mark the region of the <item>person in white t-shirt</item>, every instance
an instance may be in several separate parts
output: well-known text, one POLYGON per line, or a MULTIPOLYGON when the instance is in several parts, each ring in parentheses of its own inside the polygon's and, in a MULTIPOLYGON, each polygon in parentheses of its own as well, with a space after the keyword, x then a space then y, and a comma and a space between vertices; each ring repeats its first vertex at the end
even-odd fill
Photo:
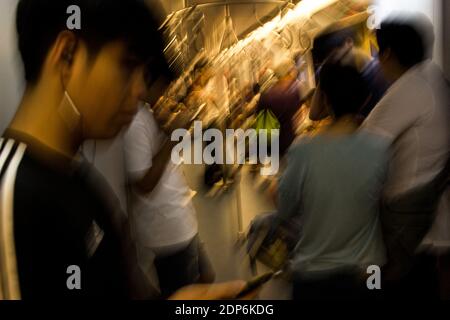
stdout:
MULTIPOLYGON (((171 151, 174 143, 168 139, 166 132, 170 132, 174 129, 189 126, 190 112, 180 113, 169 126, 165 125, 170 115, 170 108, 166 106, 157 112, 153 112, 149 107, 141 106, 136 116, 125 135, 125 143, 124 147, 127 173, 131 187, 131 198, 130 205, 135 235, 140 248, 140 265, 151 279, 151 269, 155 266, 162 295, 168 296, 183 286, 202 281, 201 261, 204 257, 198 237, 198 225, 195 210, 191 201, 195 193, 188 186, 180 166, 173 164, 170 160, 171 151)), ((207 282, 212 282, 214 277, 209 275, 207 282)))

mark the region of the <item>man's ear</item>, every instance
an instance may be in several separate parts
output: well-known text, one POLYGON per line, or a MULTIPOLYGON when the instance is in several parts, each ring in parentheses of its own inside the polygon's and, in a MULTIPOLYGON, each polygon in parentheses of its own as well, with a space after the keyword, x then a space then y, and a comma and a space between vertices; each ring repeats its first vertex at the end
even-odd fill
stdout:
POLYGON ((71 76, 73 63, 78 41, 76 36, 73 32, 69 31, 62 31, 58 36, 56 40, 50 55, 50 62, 52 66, 56 66, 57 70, 60 74, 61 79, 63 87, 66 86, 71 76))

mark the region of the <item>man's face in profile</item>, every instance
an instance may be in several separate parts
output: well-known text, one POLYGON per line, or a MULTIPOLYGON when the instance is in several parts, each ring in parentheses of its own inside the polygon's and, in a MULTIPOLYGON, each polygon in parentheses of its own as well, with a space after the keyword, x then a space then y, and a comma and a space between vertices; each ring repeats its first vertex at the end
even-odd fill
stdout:
POLYGON ((101 139, 113 137, 132 121, 137 110, 139 101, 145 98, 146 88, 144 77, 145 71, 144 64, 140 63, 135 57, 129 54, 124 43, 119 40, 106 45, 100 49, 97 55, 90 57, 82 57, 74 64, 72 76, 68 85, 73 99, 82 116, 82 130, 84 138, 101 139))

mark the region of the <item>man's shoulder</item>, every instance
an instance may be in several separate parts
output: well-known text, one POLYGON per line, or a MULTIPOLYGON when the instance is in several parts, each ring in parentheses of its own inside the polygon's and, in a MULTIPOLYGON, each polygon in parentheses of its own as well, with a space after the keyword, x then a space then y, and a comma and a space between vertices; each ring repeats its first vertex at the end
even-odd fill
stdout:
POLYGON ((389 138, 366 131, 362 130, 355 133, 355 139, 356 143, 355 148, 361 151, 358 154, 365 158, 369 158, 374 161, 385 162, 388 160, 390 151, 391 141, 389 138))
POLYGON ((390 140, 384 137, 363 129, 356 132, 355 137, 356 141, 358 141, 363 144, 371 148, 376 149, 385 150, 389 149, 390 145, 390 140))
POLYGON ((15 140, 15 139, 3 137, 5 138, 0 138, 0 179, 2 182, 2 192, 9 192, 8 190, 14 191, 14 195, 17 196, 17 192, 12 188, 27 189, 36 189, 36 192, 40 190, 38 183, 43 182, 48 183, 49 179, 46 176, 47 171, 43 168, 39 168, 39 163, 33 160, 29 155, 27 150, 28 146, 24 143, 15 140))
POLYGON ((320 137, 316 136, 300 136, 302 137, 298 137, 290 147, 288 151, 288 158, 294 160, 292 159, 296 159, 298 160, 307 156, 315 147, 319 143, 320 137))
POLYGON ((315 141, 315 137, 309 136, 299 136, 301 137, 297 137, 295 141, 292 144, 289 149, 289 152, 292 153, 298 152, 298 151, 308 147, 308 145, 314 142, 315 141))
POLYGON ((82 168, 86 165, 81 161, 76 161, 54 155, 41 150, 37 151, 34 146, 13 138, 0 138, 0 158, 1 170, 2 192, 9 192, 12 196, 16 208, 24 208, 28 207, 37 209, 41 206, 55 206, 64 202, 62 199, 80 199, 89 194, 90 190, 88 181, 84 177, 82 168))

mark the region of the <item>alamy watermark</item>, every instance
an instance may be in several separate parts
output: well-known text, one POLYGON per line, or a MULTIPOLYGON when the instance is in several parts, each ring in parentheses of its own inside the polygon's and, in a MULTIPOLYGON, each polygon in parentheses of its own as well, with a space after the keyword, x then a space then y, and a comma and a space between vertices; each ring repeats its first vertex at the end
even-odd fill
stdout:
POLYGON ((381 270, 379 266, 377 265, 371 265, 367 267, 366 272, 369 275, 366 281, 366 285, 369 290, 380 290, 381 288, 381 270))
MULTIPOLYGON (((366 281, 366 285, 368 290, 381 290, 381 268, 377 265, 371 265, 367 267, 366 272, 368 276, 366 281)), ((69 290, 81 290, 81 270, 79 266, 75 265, 71 265, 67 267, 66 273, 69 275, 66 282, 66 285, 69 290)))
POLYGON ((367 28, 371 30, 378 29, 380 28, 382 18, 382 14, 381 16, 382 11, 380 7, 376 5, 369 5, 367 9, 367 14, 368 12, 369 16, 367 20, 367 28))
POLYGON ((80 30, 81 28, 81 10, 79 6, 75 5, 71 5, 67 8, 66 13, 70 15, 66 22, 66 27, 70 30, 80 30))
MULTIPOLYGON (((81 30, 81 10, 79 6, 75 5, 71 5, 67 8, 66 13, 70 15, 66 21, 66 25, 69 30, 81 30)), ((376 5, 371 5, 366 9, 369 16, 367 20, 367 27, 372 30, 375 29, 379 29, 381 21, 381 11, 382 11, 380 7, 376 5)))
POLYGON ((75 265, 71 265, 67 267, 66 273, 69 275, 66 281, 66 285, 69 290, 81 290, 81 270, 79 266, 75 265))
POLYGON ((179 143, 172 149, 171 160, 174 164, 205 164, 209 165, 214 164, 262 164, 260 171, 261 175, 275 175, 279 169, 279 129, 273 129, 269 130, 263 129, 258 130, 254 129, 226 129, 224 134, 220 129, 211 128, 203 131, 202 121, 194 121, 193 133, 185 129, 178 129, 174 130, 171 136, 171 140, 179 143), (204 143, 208 144, 203 148, 204 143))

